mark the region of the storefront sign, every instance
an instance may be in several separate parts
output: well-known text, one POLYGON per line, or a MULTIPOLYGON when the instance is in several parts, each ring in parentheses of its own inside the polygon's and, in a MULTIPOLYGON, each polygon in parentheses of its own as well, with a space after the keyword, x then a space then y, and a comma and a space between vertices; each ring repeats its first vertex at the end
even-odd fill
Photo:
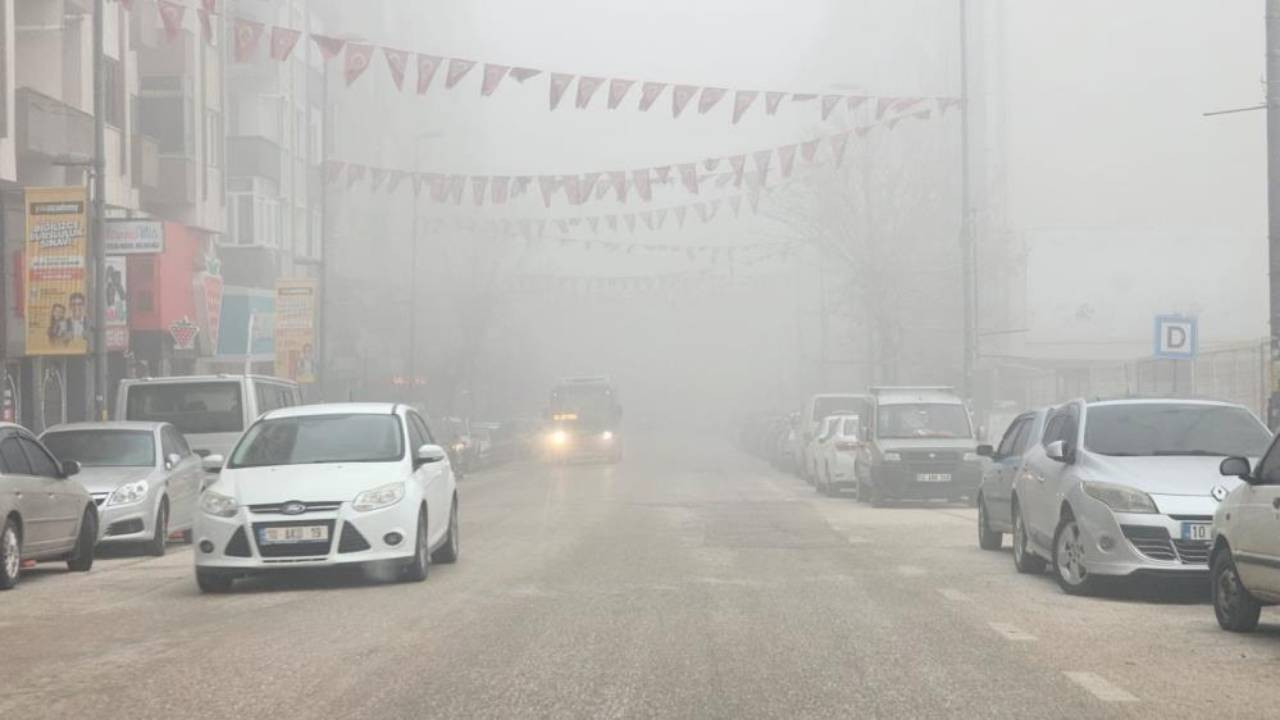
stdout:
POLYGON ((188 319, 184 318, 170 325, 169 331, 174 341, 174 351, 189 351, 195 348, 196 339, 199 333, 199 327, 188 319))
POLYGON ((219 329, 217 339, 217 358, 225 360, 243 360, 248 352, 254 362, 269 362, 274 360, 274 332, 275 292, 268 290, 224 285, 219 316, 219 329))
POLYGON ((316 382, 316 339, 315 335, 316 283, 311 280, 278 280, 275 311, 275 374, 304 384, 316 382))
POLYGON ((143 254, 154 254, 163 252, 165 243, 164 223, 157 221, 113 221, 106 223, 105 237, 106 241, 106 251, 108 255, 143 254))
POLYGON ((87 260, 87 191, 81 187, 66 188, 28 188, 25 192, 26 218, 26 350, 29 355, 80 355, 88 353, 87 260))
POLYGON ((106 306, 105 310, 107 347, 108 351, 125 351, 129 346, 128 288, 127 281, 127 260, 123 257, 108 256, 106 260, 105 281, 106 306))

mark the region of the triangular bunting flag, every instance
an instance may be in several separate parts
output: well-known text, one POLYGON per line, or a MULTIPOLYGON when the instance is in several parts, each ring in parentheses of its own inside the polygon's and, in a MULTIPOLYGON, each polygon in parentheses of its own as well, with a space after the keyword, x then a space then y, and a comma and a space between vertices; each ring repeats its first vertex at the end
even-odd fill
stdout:
POLYGON ((842 164, 846 151, 850 133, 846 131, 837 134, 831 137, 831 144, 837 168, 842 164))
POLYGON ((740 90, 736 92, 734 100, 734 108, 732 122, 736 125, 745 113, 751 106, 759 96, 759 91, 744 91, 740 90))
POLYGON ((656 229, 661 230, 666 220, 669 211, 665 208, 661 208, 656 211, 656 222, 655 220, 656 229))
POLYGON ((442 58, 437 56, 418 54, 417 59, 418 70, 417 81, 417 93, 421 95, 427 93, 435 75, 442 62, 442 58))
POLYGON ((410 52, 384 47, 382 49, 390 73, 397 90, 403 91, 404 84, 406 76, 410 52))
POLYGON ((570 74, 558 73, 552 73, 550 84, 550 110, 556 110, 565 92, 575 76, 570 74))
POLYGON ((678 118, 690 101, 698 91, 698 87, 686 85, 678 85, 673 88, 673 117, 678 118))
POLYGON ((627 180, 625 171, 610 171, 608 175, 616 195, 618 202, 625 202, 627 193, 627 180))
POLYGON ((608 109, 613 110, 617 109, 629 90, 634 84, 635 81, 623 79, 611 79, 608 94, 608 109))
POLYGON ((236 63, 242 63, 250 61, 255 53, 264 30, 264 24, 237 17, 234 28, 235 36, 234 58, 236 63))
POLYGON ((399 170, 393 170, 390 174, 390 178, 388 186, 388 194, 394 194, 402 182, 406 174, 405 171, 399 170))
POLYGON ((669 184, 671 176, 672 167, 668 165, 654 168, 655 177, 657 182, 661 184, 669 184))
POLYGON ((638 108, 642 111, 648 111, 661 94, 666 87, 666 83, 652 82, 645 82, 642 87, 641 101, 638 108))
POLYGON ((462 203, 465 186, 466 176, 460 175, 454 175, 449 177, 449 197, 457 206, 462 203))
POLYGON ((587 108, 596 91, 604 83, 604 78, 588 76, 580 76, 578 81, 576 100, 576 108, 583 109, 587 108))
POLYGON ((754 153, 753 158, 757 172, 762 183, 766 182, 773 153, 773 150, 762 150, 754 153))
POLYGON ((509 196, 509 189, 511 182, 511 177, 493 177, 491 186, 492 190, 491 199, 494 204, 505 204, 509 196))
POLYGON ((349 164, 347 168, 348 187, 352 186, 356 183, 364 179, 367 171, 366 166, 353 164, 349 164))
POLYGON ((615 232, 618 230, 618 215, 608 215, 605 219, 610 231, 615 232))
POLYGON ((708 158, 703 161, 704 169, 708 172, 714 172, 720 164, 721 160, 720 158, 708 158))
POLYGON ((197 16, 201 25, 202 37, 204 41, 207 45, 212 45, 214 38, 214 31, 211 12, 205 8, 202 7, 197 9, 197 16))
POLYGON ((776 114, 781 102, 787 93, 779 92, 766 92, 766 113, 771 116, 776 114))
POLYGON ((451 89, 457 85, 469 72, 475 65, 476 61, 455 58, 451 58, 447 69, 446 76, 445 89, 451 89))
POLYGON ((598 233, 599 229, 599 222, 600 218, 597 216, 588 217, 588 224, 593 233, 598 233))
POLYGON ((686 163, 679 166, 682 182, 686 190, 690 193, 695 195, 699 193, 699 187, 696 164, 690 163, 686 163))
POLYGON ((825 95, 822 99, 822 120, 824 121, 828 120, 831 113, 842 98, 838 95, 825 95))
POLYGON ((803 159, 807 162, 813 162, 821 140, 813 140, 805 142, 801 146, 801 151, 803 159))
POLYGON ((322 56, 325 61, 330 61, 337 57, 342 51, 347 43, 345 39, 326 36, 316 34, 312 34, 311 38, 320 51, 322 56))
POLYGON ((348 43, 345 52, 344 71, 345 83, 349 86, 367 70, 372 56, 373 46, 369 44, 348 43))
POLYGON ((896 98, 880 98, 877 103, 876 116, 876 120, 881 120, 887 112, 897 100, 896 98))
POLYGON ((510 70, 510 76, 518 82, 522 83, 542 73, 542 70, 524 67, 517 67, 510 70))
POLYGON ((736 187, 741 184, 745 166, 745 155, 738 155, 730 157, 730 163, 733 170, 734 183, 736 187))
POLYGON ((482 96, 487 97, 492 95, 502 81, 510 71, 510 67, 505 65, 490 64, 486 64, 484 68, 484 72, 482 84, 482 96))
POLYGON ((715 107, 723 97, 727 91, 723 88, 704 87, 701 92, 699 99, 698 109, 700 114, 706 114, 715 107))
POLYGON ((181 32, 186 10, 186 6, 170 0, 158 0, 157 7, 165 32, 168 41, 173 42, 178 38, 181 32))
POLYGON ((575 205, 581 205, 585 200, 582 191, 579 177, 575 175, 567 175, 560 178, 560 182, 566 193, 567 198, 570 204, 575 205))
POLYGON ((488 188, 489 178, 485 176, 476 176, 472 178, 473 196, 473 201, 476 206, 481 206, 484 202, 488 188))
POLYGON ((785 178, 791 176, 793 170, 797 149, 797 145, 793 145, 780 146, 777 151, 780 163, 781 174, 785 178))
POLYGON ((869 99, 865 96, 855 95, 851 95, 846 97, 846 106, 849 111, 853 111, 865 103, 869 99))
POLYGON ((683 205, 675 207, 673 211, 677 221, 677 226, 682 228, 685 223, 688 207, 688 206, 683 205))
POLYGON ((550 209, 553 194, 558 184, 558 179, 554 176, 548 176, 544 175, 538 177, 538 183, 546 207, 550 209))
POLYGON ((623 216, 623 218, 626 224, 627 228, 630 233, 634 234, 636 227, 636 216, 633 214, 627 214, 623 216))
POLYGON ((380 168, 371 168, 371 190, 375 192, 381 187, 387 175, 387 170, 380 168))
POLYGON ((742 195, 734 195, 729 198, 729 204, 735 217, 739 217, 742 203, 742 195))
POLYGON ((652 194, 650 182, 650 172, 647 168, 633 171, 632 176, 633 184, 636 189, 638 194, 643 201, 648 202, 652 200, 652 194))
POLYGON ((297 30, 275 26, 272 30, 270 55, 273 60, 281 62, 288 60, 292 53, 301 35, 297 30))

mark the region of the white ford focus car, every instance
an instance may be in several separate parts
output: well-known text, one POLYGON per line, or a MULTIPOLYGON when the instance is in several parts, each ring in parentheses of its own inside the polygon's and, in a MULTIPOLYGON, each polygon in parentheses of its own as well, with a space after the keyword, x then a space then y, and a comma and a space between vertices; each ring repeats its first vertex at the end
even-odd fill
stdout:
POLYGON ((351 564, 397 565, 402 580, 425 580, 430 562, 453 563, 459 555, 458 508, 455 477, 444 449, 437 445, 421 415, 401 404, 336 404, 282 409, 265 414, 247 430, 221 468, 213 457, 207 469, 220 471, 218 479, 202 494, 194 530, 196 580, 203 592, 227 592, 235 579, 268 571, 351 564))

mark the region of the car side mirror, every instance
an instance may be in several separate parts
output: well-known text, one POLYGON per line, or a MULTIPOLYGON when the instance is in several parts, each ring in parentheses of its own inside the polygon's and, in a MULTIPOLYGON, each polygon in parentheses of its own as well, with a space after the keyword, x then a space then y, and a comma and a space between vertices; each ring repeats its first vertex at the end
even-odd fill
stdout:
POLYGON ((988 444, 982 444, 977 446, 976 450, 976 454, 982 457, 991 458, 995 458, 995 450, 993 446, 988 444))
POLYGON ((415 466, 419 466, 443 462, 447 456, 446 452, 442 447, 431 444, 425 444, 418 448, 415 454, 415 466))
POLYGON ((1074 450, 1069 442, 1063 441, 1055 441, 1046 446, 1046 454, 1050 459, 1061 463, 1068 464, 1074 463, 1074 450))
POLYGON ((211 455, 211 451, 207 449, 194 449, 193 452, 198 456, 202 458, 206 458, 211 455))
POLYGON ((82 469, 82 465, 78 461, 70 460, 65 460, 61 462, 60 471, 61 469, 62 478, 69 478, 79 474, 82 469))
POLYGON ((225 459, 222 455, 214 454, 207 454, 202 459, 202 468, 209 473, 220 473, 225 463, 225 459))
POLYGON ((171 453, 166 457, 165 466, 165 470, 171 470, 179 464, 182 459, 180 455, 176 453, 171 453))
POLYGON ((1256 484, 1257 480, 1253 475, 1253 471, 1249 459, 1242 457, 1228 457, 1221 462, 1219 468, 1221 476, 1230 477, 1236 477, 1250 484, 1256 484))

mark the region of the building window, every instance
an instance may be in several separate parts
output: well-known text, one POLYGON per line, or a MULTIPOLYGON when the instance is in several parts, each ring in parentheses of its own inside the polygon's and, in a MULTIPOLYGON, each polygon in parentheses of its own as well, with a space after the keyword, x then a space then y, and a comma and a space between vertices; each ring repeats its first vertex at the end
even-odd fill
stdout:
POLYGON ((104 60, 104 71, 106 88, 105 109, 105 119, 108 124, 121 129, 125 128, 125 117, 124 106, 126 95, 122 66, 121 62, 107 56, 104 60))
POLYGON ((142 97, 139 105, 141 112, 138 120, 143 133, 157 139, 161 154, 188 155, 188 141, 187 102, 183 97, 142 97))

